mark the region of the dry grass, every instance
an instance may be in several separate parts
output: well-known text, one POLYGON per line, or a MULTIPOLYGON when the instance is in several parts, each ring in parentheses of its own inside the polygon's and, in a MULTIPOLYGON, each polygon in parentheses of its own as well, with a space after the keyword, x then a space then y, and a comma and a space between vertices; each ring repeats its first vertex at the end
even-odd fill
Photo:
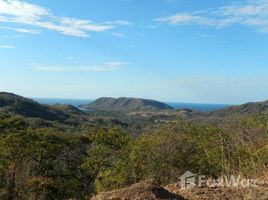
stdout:
POLYGON ((166 200, 170 199, 175 200, 223 200, 268 200, 268 171, 265 170, 262 176, 257 179, 261 182, 257 187, 231 187, 233 188, 225 187, 212 188, 208 187, 197 188, 185 189, 181 189, 179 184, 171 184, 163 188, 157 184, 151 181, 146 181, 132 185, 132 186, 121 190, 117 190, 109 192, 104 192, 95 197, 91 200, 166 200))
POLYGON ((102 193, 97 196, 93 197, 93 199, 91 200, 161 200, 170 200, 168 199, 177 200, 184 200, 184 198, 177 194, 170 193, 169 191, 161 187, 157 184, 151 181, 145 181, 132 185, 131 187, 120 190, 110 191, 112 192, 106 192, 102 193))

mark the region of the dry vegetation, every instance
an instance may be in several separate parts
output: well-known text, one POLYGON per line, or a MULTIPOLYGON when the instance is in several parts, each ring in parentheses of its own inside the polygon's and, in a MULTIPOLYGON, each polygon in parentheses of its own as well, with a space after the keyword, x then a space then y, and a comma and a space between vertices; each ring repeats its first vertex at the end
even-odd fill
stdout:
POLYGON ((240 175, 247 178, 258 178, 267 180, 268 152, 268 114, 264 113, 245 115, 233 115, 215 120, 210 119, 204 120, 199 120, 200 114, 197 120, 186 120, 178 118, 155 124, 158 114, 152 118, 128 118, 128 123, 124 123, 116 118, 109 118, 81 113, 69 106, 56 106, 47 108, 30 100, 17 97, 10 96, 0 101, 4 106, 0 111, 0 199, 6 200, 19 199, 75 199, 79 200, 88 199, 98 194, 95 198, 104 199, 167 199, 171 198, 204 199, 267 199, 267 185, 263 184, 256 188, 198 188, 190 190, 182 190, 175 185, 169 183, 178 183, 179 176, 188 171, 209 177, 217 178, 223 175, 240 175), (35 112, 31 113, 23 111, 32 103, 40 111, 56 113, 60 112, 64 119, 48 120, 38 117, 35 112), (168 191, 158 185, 164 186, 168 185, 168 191), (143 182, 150 179, 154 182, 143 182), (34 118, 28 117, 34 114, 34 118), (122 190, 117 189, 127 188, 122 190))

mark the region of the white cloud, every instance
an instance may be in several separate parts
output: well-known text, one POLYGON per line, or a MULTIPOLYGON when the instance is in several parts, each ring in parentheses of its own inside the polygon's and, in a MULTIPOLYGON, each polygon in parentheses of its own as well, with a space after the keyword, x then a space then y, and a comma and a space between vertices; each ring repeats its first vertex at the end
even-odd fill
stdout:
POLYGON ((243 3, 238 4, 234 4, 222 7, 212 10, 199 11, 186 13, 179 13, 172 15, 156 18, 155 21, 172 25, 177 25, 194 24, 201 25, 212 26, 220 28, 236 24, 251 26, 256 27, 258 30, 268 32, 268 0, 258 0, 254 1, 252 0, 248 0, 243 3))
POLYGON ((0 27, 0 29, 7 30, 16 31, 14 32, 23 33, 36 34, 40 34, 41 32, 40 30, 32 29, 17 28, 9 27, 0 27))
POLYGON ((99 65, 77 66, 44 66, 37 64, 36 64, 32 67, 36 70, 40 71, 55 72, 72 72, 76 71, 93 72, 103 72, 114 71, 118 70, 122 67, 131 63, 127 62, 117 61, 115 62, 106 62, 99 65))
POLYGON ((9 45, 0 45, 0 48, 11 49, 15 48, 15 46, 9 45))
POLYGON ((216 21, 213 19, 201 16, 197 16, 189 14, 184 13, 180 13, 175 15, 159 18, 157 18, 156 21, 169 23, 169 24, 173 25, 184 24, 194 23, 202 25, 215 25, 216 21))
POLYGON ((127 37, 122 33, 118 32, 113 32, 112 35, 116 37, 123 38, 127 37))
MULTIPOLYGON (((80 37, 84 38, 89 36, 89 32, 101 32, 109 30, 114 28, 114 25, 128 25, 129 22, 121 20, 109 24, 105 23, 101 25, 102 24, 95 24, 89 20, 75 19, 77 18, 61 17, 57 16, 47 9, 37 5, 29 3, 19 0, 0 0, 0 22, 21 24, 22 25, 28 25, 40 28, 43 28, 59 32, 63 34, 73 36, 80 37)), ((18 29, 15 31, 22 32, 27 32, 27 29, 18 29)))
POLYGON ((115 20, 117 21, 113 21, 105 22, 105 24, 113 25, 117 25, 130 26, 131 24, 131 22, 124 20, 115 20))

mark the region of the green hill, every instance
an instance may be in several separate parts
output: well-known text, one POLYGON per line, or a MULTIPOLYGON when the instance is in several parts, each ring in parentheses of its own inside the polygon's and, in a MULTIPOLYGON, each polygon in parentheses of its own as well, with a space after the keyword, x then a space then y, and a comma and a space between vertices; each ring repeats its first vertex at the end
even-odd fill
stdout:
POLYGON ((248 115, 266 113, 268 110, 268 101, 264 101, 262 102, 252 102, 237 106, 231 106, 224 109, 217 110, 212 112, 208 113, 210 116, 221 117, 240 116, 246 116, 248 115))
POLYGON ((164 103, 158 101, 145 99, 137 98, 127 98, 123 97, 119 98, 110 98, 104 97, 98 99, 91 103, 86 105, 81 105, 80 107, 84 109, 91 110, 96 110, 117 111, 127 112, 142 111, 157 111, 168 110, 172 110, 174 109, 170 106, 164 103))
POLYGON ((12 115, 17 114, 15 115, 20 115, 25 117, 34 118, 39 118, 41 119, 55 121, 53 120, 61 121, 66 120, 69 116, 74 114, 78 115, 83 114, 80 110, 70 105, 52 105, 54 106, 43 105, 36 102, 31 99, 16 95, 11 93, 1 92, 0 95, 0 111, 5 114, 12 115))

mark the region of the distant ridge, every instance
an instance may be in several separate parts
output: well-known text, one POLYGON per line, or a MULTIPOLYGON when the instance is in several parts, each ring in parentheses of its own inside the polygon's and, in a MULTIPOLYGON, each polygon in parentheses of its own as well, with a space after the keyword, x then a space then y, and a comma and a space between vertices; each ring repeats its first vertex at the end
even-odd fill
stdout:
MULTIPOLYGON (((52 120, 63 121, 74 115, 79 116, 85 115, 82 109, 93 111, 111 111, 111 113, 115 111, 123 112, 129 114, 135 114, 139 115, 144 114, 149 114, 164 113, 168 115, 172 115, 176 112, 174 108, 165 103, 153 100, 138 98, 130 98, 122 97, 118 98, 102 97, 88 104, 79 106, 81 109, 71 105, 65 104, 58 104, 50 105, 40 104, 34 100, 10 93, 4 92, 0 92, 0 114, 3 113, 10 115, 16 114, 19 115, 32 118, 38 118, 46 120, 52 120)), ((244 116, 256 114, 268 113, 268 101, 261 102, 252 102, 237 106, 231 106, 226 108, 208 112, 199 112, 188 109, 179 109, 176 113, 180 116, 186 116, 186 118, 205 118, 203 119, 234 117, 244 116)))
POLYGON ((102 97, 89 104, 79 106, 82 107, 80 108, 91 110, 96 110, 117 111, 129 112, 134 111, 153 111, 170 110, 174 110, 172 107, 162 102, 157 101, 153 100, 137 98, 130 98, 122 97, 118 98, 102 97))
POLYGON ((209 115, 212 116, 218 117, 235 116, 248 115, 255 114, 259 114, 268 112, 268 101, 265 101, 261 102, 251 102, 244 104, 236 106, 232 106, 222 109, 210 112, 209 115))
POLYGON ((47 107, 36 102, 30 99, 10 93, 2 92, 0 92, 0 109, 11 114, 17 114, 22 115, 28 117, 35 117, 45 119, 53 119, 53 120, 58 118, 57 113, 54 112, 47 107))
POLYGON ((81 115, 86 114, 81 111, 81 110, 74 106, 69 104, 53 104, 55 105, 50 105, 50 108, 66 113, 74 115, 81 115))
POLYGON ((13 115, 14 114, 32 118, 38 118, 48 120, 53 120, 62 121, 68 118, 69 114, 82 114, 82 112, 78 109, 73 106, 69 105, 55 105, 51 106, 40 104, 35 101, 31 99, 27 98, 11 93, 4 92, 0 92, 0 111, 13 115))

